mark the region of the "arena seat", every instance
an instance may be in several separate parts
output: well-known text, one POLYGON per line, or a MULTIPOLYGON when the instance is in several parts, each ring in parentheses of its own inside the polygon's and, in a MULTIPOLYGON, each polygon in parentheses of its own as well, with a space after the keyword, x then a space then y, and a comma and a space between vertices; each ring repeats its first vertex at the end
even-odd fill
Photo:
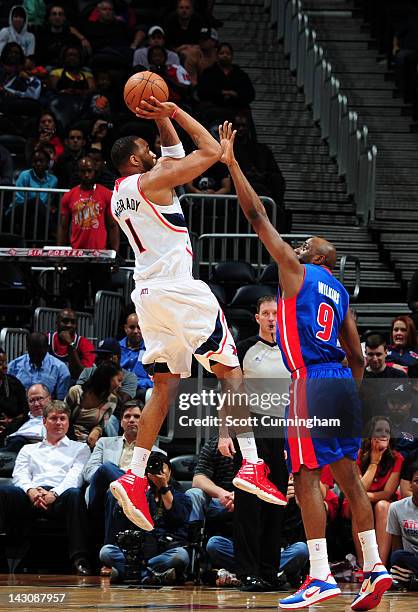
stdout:
POLYGON ((244 285, 251 285, 256 283, 256 274, 254 268, 250 263, 242 261, 226 261, 217 263, 212 269, 212 272, 209 280, 223 286, 226 293, 226 302, 230 301, 238 288, 244 285))
POLYGON ((22 328, 18 328, 4 327, 0 333, 0 345, 6 352, 9 362, 27 352, 27 338, 29 335, 29 330, 22 328))

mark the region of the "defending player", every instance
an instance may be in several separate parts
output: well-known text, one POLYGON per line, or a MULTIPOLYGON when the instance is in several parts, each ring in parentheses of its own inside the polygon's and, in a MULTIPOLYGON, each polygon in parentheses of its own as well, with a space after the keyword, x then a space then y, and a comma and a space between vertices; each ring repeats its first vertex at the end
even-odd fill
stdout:
MULTIPOLYGON (((360 423, 360 406, 354 378, 359 382, 363 377, 364 362, 357 330, 350 312, 348 295, 344 287, 331 274, 336 261, 336 252, 332 244, 319 237, 311 238, 295 251, 285 243, 270 222, 260 200, 242 173, 233 153, 234 132, 231 125, 226 122, 219 129, 223 154, 221 160, 227 165, 235 186, 241 208, 279 268, 278 327, 277 337, 285 362, 293 378, 289 416, 348 417, 353 424, 360 423), (337 346, 337 338, 345 352, 351 370, 340 365, 345 353, 337 346)), ((381 562, 378 551, 371 507, 366 493, 360 481, 355 461, 361 439, 336 431, 332 438, 316 437, 307 430, 289 430, 286 442, 289 468, 294 474, 296 494, 300 503, 310 557, 310 574, 297 593, 280 601, 279 606, 286 609, 303 608, 342 593, 330 573, 325 535, 326 519, 319 483, 320 467, 330 464, 333 474, 349 501, 357 525, 364 558, 364 581, 359 593, 350 606, 355 610, 370 610, 378 605, 384 592, 391 586, 392 580, 381 562)))
MULTIPOLYGON (((149 530, 153 527, 145 495, 147 484, 145 470, 150 451, 166 415, 178 378, 190 376, 192 354, 220 379, 236 388, 241 384, 242 375, 233 340, 218 302, 205 283, 192 278, 192 251, 186 223, 174 187, 191 181, 219 159, 221 152, 220 145, 203 126, 173 103, 160 103, 153 98, 153 105, 143 101, 138 115, 156 121, 161 136, 162 158, 158 160, 145 141, 135 136, 121 138, 114 143, 111 153, 112 161, 123 177, 116 181, 111 203, 112 213, 127 236, 135 255, 135 289, 132 295, 146 347, 142 360, 143 364, 153 366, 154 386, 153 392, 143 411, 130 471, 109 486, 128 518, 142 529, 149 530), (175 119, 190 136, 198 148, 186 156, 170 119, 175 119)), ((244 462, 238 474, 241 487, 272 503, 284 505, 287 500, 268 479, 266 465, 258 456, 253 434, 248 427, 237 435, 244 462)))

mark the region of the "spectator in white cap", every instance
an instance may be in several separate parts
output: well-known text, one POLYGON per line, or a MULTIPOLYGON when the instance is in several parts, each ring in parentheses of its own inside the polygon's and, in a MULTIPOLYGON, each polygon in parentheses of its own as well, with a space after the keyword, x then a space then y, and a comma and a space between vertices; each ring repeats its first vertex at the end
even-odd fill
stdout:
POLYGON ((140 66, 148 70, 150 66, 148 59, 148 53, 149 49, 155 46, 159 46, 164 47, 167 54, 166 65, 168 66, 181 64, 178 54, 165 48, 165 34, 163 28, 158 25, 152 25, 148 31, 148 46, 137 49, 133 56, 133 66, 136 67, 140 66))

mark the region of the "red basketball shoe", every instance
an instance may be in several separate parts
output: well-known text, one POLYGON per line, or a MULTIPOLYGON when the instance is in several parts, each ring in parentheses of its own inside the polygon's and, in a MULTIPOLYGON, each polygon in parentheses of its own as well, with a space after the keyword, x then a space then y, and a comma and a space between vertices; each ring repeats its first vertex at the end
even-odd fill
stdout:
POLYGON ((274 484, 269 481, 268 476, 270 470, 263 460, 260 458, 256 464, 251 463, 244 459, 240 469, 233 480, 233 485, 240 489, 256 495, 261 499, 269 503, 283 506, 287 504, 287 498, 278 490, 274 484))
POLYGON ((149 510, 148 502, 146 496, 146 491, 148 487, 148 482, 146 477, 139 477, 129 470, 115 481, 110 484, 110 490, 122 508, 124 513, 128 519, 140 528, 147 531, 151 531, 154 526, 149 510))

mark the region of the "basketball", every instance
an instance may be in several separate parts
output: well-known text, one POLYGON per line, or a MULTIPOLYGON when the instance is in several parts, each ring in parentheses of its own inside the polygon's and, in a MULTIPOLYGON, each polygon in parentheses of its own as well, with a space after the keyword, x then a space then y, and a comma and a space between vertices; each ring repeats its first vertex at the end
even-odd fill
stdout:
POLYGON ((168 99, 168 88, 164 79, 157 74, 149 71, 142 71, 131 76, 126 83, 124 89, 124 99, 128 108, 134 113, 136 108, 139 107, 141 100, 148 100, 152 95, 161 102, 166 102, 168 99))

